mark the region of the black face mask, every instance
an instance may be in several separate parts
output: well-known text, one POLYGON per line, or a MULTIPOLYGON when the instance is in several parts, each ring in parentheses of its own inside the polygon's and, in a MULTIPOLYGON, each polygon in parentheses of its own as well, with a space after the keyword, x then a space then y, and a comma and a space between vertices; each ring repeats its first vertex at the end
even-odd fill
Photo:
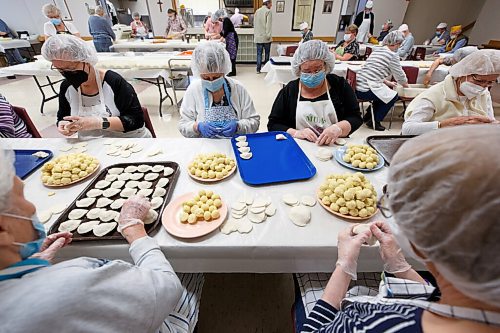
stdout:
POLYGON ((78 70, 74 71, 62 71, 61 74, 76 90, 85 82, 88 80, 89 74, 84 70, 78 70))

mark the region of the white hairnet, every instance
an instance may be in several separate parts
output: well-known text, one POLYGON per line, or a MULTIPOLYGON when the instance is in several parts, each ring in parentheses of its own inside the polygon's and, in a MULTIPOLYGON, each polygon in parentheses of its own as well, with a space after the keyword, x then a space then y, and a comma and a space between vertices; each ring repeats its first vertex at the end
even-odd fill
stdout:
POLYGON ((212 14, 211 18, 212 22, 218 21, 220 18, 224 18, 227 17, 227 14, 225 10, 223 9, 219 9, 214 13, 212 14))
POLYGON ((235 14, 238 14, 240 12, 239 8, 235 8, 235 14))
POLYGON ((301 30, 305 30, 304 29, 308 28, 308 24, 307 22, 303 22, 299 25, 299 29, 301 30))
POLYGON ((58 7, 53 4, 49 3, 47 4, 45 4, 42 8, 42 13, 43 13, 45 17, 49 18, 49 16, 58 16, 60 15, 60 11, 58 7))
POLYGON ((42 48, 42 54, 45 59, 49 61, 58 60, 79 62, 83 62, 95 65, 98 61, 97 52, 92 46, 80 38, 70 35, 63 34, 59 35, 56 35, 46 40, 42 48))
POLYGON ((452 56, 456 63, 457 62, 458 62, 465 58, 465 57, 478 50, 479 49, 475 46, 465 46, 467 47, 463 47, 454 52, 453 56, 452 56))
POLYGON ((365 8, 371 9, 372 7, 373 9, 373 1, 367 1, 366 6, 365 4, 365 8))
POLYGON ((321 60, 325 62, 326 72, 327 74, 332 72, 335 63, 335 59, 332 54, 329 50, 327 44, 319 40, 311 40, 304 43, 300 44, 293 57, 291 63, 292 67, 292 71, 296 77, 300 77, 301 72, 300 67, 305 62, 312 60, 321 60))
POLYGON ((500 265, 498 265, 498 255, 500 251, 500 176, 500 155, 489 149, 484 149, 485 142, 489 147, 500 147, 500 132, 495 125, 470 125, 437 130, 410 140, 401 147, 395 155, 389 170, 388 190, 390 207, 394 215, 395 222, 404 236, 435 265, 439 272, 443 276, 461 292, 474 299, 484 301, 497 307, 500 306, 500 265))
POLYGON ((439 23, 436 28, 437 29, 443 29, 447 28, 447 23, 441 22, 443 23, 439 23))
POLYGON ((14 154, 10 151, 5 150, 0 147, 0 214, 5 213, 9 208, 10 203, 9 202, 10 198, 10 194, 12 190, 15 173, 14 164, 14 154))
POLYGON ((198 78, 201 74, 216 73, 222 73, 225 75, 231 71, 231 63, 229 55, 224 46, 220 43, 216 41, 208 41, 198 45, 194 50, 191 63, 193 75, 198 78))
POLYGON ((392 31, 387 34, 387 35, 383 40, 383 45, 393 45, 401 43, 404 41, 404 37, 401 31, 392 31))
POLYGON ((459 62, 451 67, 449 71, 450 75, 455 78, 474 74, 479 75, 485 75, 500 74, 500 50, 487 49, 483 49, 468 55, 459 62))
POLYGON ((402 24, 398 29, 398 31, 402 32, 410 30, 409 29, 409 28, 407 24, 402 24))

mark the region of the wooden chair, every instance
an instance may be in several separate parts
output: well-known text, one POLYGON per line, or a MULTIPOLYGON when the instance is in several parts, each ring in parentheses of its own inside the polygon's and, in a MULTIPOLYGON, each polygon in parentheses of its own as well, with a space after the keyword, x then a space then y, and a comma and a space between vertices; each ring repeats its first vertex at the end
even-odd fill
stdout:
MULTIPOLYGON (((354 91, 355 93, 356 91, 356 72, 352 70, 349 68, 347 68, 346 79, 349 84, 354 91)), ((362 115, 364 118, 365 113, 364 104, 362 103, 368 102, 370 105, 372 110, 371 114, 373 129, 375 129, 375 122, 372 102, 373 101, 360 99, 358 97, 358 101, 361 107, 362 111, 362 115)))
POLYGON ((373 50, 372 47, 368 47, 367 45, 366 50, 364 56, 362 57, 364 61, 365 60, 371 55, 371 54, 373 50))
POLYGON ((24 108, 20 107, 12 106, 13 110, 25 124, 28 132, 29 133, 31 134, 33 138, 39 138, 43 137, 41 135, 32 121, 27 112, 24 108))
POLYGON ((156 138, 156 136, 153 125, 148 112, 147 108, 143 107, 142 108, 144 118, 145 126, 150 132, 153 138, 156 138))
POLYGON ((414 60, 421 61, 425 60, 426 54, 426 49, 423 47, 417 47, 414 52, 410 60, 414 60))
POLYGON ((295 46, 287 46, 286 50, 285 51, 285 56, 287 56, 292 57, 296 51, 298 47, 299 46, 293 45, 295 46))
MULTIPOLYGON (((402 66, 403 71, 404 71, 408 81, 408 84, 416 84, 417 82, 419 72, 419 68, 418 67, 410 66, 402 66)), ((399 101, 401 101, 403 105, 403 111, 399 116, 403 116, 406 110, 406 103, 412 102, 411 101, 415 98, 411 97, 403 97, 399 96, 399 101)), ((393 107, 391 111, 389 129, 391 128, 393 119, 394 107, 393 107)))

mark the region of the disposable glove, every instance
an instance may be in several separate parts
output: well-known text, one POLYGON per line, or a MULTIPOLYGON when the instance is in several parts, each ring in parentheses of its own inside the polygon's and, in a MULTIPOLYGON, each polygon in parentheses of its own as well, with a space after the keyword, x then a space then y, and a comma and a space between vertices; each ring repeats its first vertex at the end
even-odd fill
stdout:
POLYGON ((72 123, 66 125, 66 129, 74 132, 83 131, 95 130, 102 129, 102 123, 103 121, 101 117, 88 117, 70 116, 62 118, 67 121, 72 121, 72 123))
POLYGON ((151 206, 149 200, 141 196, 132 196, 123 203, 120 214, 118 224, 118 231, 123 234, 123 230, 129 227, 139 224, 145 224, 143 222, 147 215, 151 206))
POLYGON ((72 242, 72 233, 68 232, 59 232, 47 236, 45 239, 39 252, 33 255, 32 257, 41 259, 49 261, 52 261, 59 250, 72 242))
POLYGON ((338 266, 355 281, 357 278, 357 260, 359 256, 361 246, 371 237, 371 232, 368 230, 360 234, 354 235, 352 231, 353 227, 348 227, 340 232, 338 236, 338 259, 336 265, 338 266))
POLYGON ((311 142, 316 142, 318 139, 317 135, 309 128, 307 128, 300 130, 296 130, 293 136, 294 138, 299 139, 303 139, 307 140, 311 142))
POLYGON ((220 132, 221 134, 226 137, 232 137, 237 131, 238 125, 237 121, 233 120, 229 122, 220 130, 220 132))
POLYGON ((378 222, 371 224, 370 229, 372 233, 378 240, 380 244, 379 250, 381 257, 384 262, 384 270, 389 273, 395 274, 404 272, 410 269, 412 267, 407 262, 401 249, 392 233, 388 224, 379 220, 378 222))
POLYGON ((317 144, 320 145, 329 145, 339 138, 342 133, 342 129, 337 125, 335 124, 325 128, 319 137, 318 136, 317 144))
POLYGON ((201 122, 199 123, 198 124, 198 130, 203 138, 212 138, 216 136, 217 134, 217 128, 210 122, 201 122))
POLYGON ((67 125, 68 127, 71 123, 72 122, 61 120, 63 121, 59 121, 58 126, 57 128, 60 133, 65 136, 71 136, 75 134, 77 132, 75 131, 71 131, 67 129, 67 125))

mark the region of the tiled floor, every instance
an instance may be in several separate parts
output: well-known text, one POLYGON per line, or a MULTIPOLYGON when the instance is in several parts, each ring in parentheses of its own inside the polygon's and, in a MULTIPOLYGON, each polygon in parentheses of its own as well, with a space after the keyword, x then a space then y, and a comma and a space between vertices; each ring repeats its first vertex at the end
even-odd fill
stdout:
MULTIPOLYGON (((292 332, 292 325, 290 313, 290 308, 293 301, 293 282, 290 274, 207 274, 202 300, 199 327, 199 333, 209 333, 216 332, 220 333, 233 332, 247 333, 268 332, 273 333, 292 332)), ((12 104, 25 107, 30 114, 37 127, 42 130, 42 135, 51 137, 59 136, 54 126, 57 109, 57 99, 46 104, 44 116, 39 113, 41 96, 36 87, 34 81, 31 77, 14 80, 0 79, 0 93, 4 94, 12 104)), ((280 88, 279 85, 268 86, 264 81, 265 74, 255 75, 255 67, 251 65, 239 65, 237 78, 242 82, 248 90, 261 117, 260 131, 266 131, 267 119, 273 102, 280 88)), ((164 116, 160 119, 158 111, 158 95, 157 88, 144 82, 132 81, 142 105, 148 108, 158 137, 176 137, 181 135, 177 129, 178 114, 176 109, 170 106, 164 105, 164 116)), ((364 137, 374 134, 373 130, 363 127, 353 135, 364 137)), ((399 133, 401 126, 401 121, 394 123, 391 133, 395 134, 399 133)))

